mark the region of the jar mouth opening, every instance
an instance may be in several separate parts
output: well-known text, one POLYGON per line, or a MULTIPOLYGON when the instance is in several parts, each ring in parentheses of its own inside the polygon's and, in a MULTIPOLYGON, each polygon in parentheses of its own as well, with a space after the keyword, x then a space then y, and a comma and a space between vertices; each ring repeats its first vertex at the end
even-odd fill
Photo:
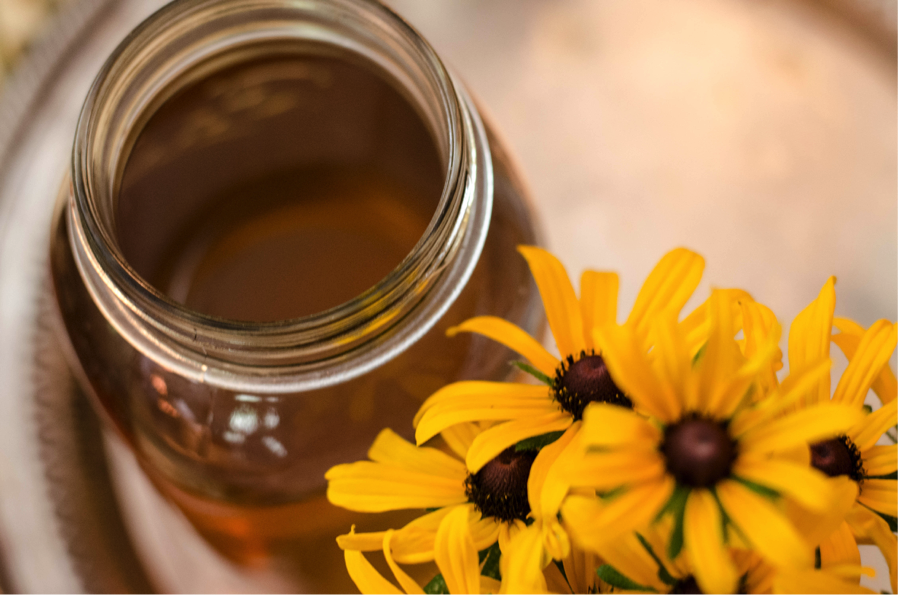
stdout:
POLYGON ((103 67, 88 96, 78 125, 73 155, 73 199, 70 220, 89 248, 86 257, 104 283, 132 313, 172 337, 236 348, 264 349, 261 343, 286 345, 309 344, 349 333, 367 337, 402 318, 428 290, 457 249, 465 224, 470 202, 463 173, 466 156, 465 127, 456 90, 447 71, 430 46, 399 17, 382 5, 354 0, 313 0, 301 3, 278 0, 190 0, 169 5, 150 17, 121 44, 103 67), (403 93, 429 128, 444 166, 442 192, 428 227, 409 255, 376 285, 350 301, 316 314, 270 322, 256 322, 216 317, 194 310, 167 296, 136 272, 122 253, 116 235, 115 213, 121 175, 137 133, 186 71, 214 57, 274 40, 334 48, 375 65, 403 93))

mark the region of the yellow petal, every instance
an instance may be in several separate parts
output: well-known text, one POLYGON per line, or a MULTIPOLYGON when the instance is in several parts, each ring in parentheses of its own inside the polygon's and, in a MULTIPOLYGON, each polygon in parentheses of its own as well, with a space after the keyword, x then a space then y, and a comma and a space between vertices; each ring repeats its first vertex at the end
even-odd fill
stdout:
MULTIPOLYGON (((852 360, 860 343, 860 339, 865 331, 860 325, 848 319, 836 317, 833 326, 839 329, 840 333, 832 337, 832 341, 838 345, 848 359, 852 360)), ((879 376, 872 383, 872 388, 879 397, 882 403, 886 403, 896 399, 898 392, 898 380, 888 364, 881 369, 879 376)))
POLYGON ((569 536, 555 516, 551 516, 538 519, 535 524, 539 526, 543 544, 548 557, 559 561, 566 557, 570 552, 571 545, 569 536))
POLYGON ((568 490, 569 484, 560 477, 558 471, 552 472, 556 462, 572 442, 580 429, 581 422, 574 422, 559 439, 541 449, 531 467, 527 484, 527 491, 531 509, 536 518, 554 517, 557 513, 561 503, 568 490))
POLYGON ((425 413, 434 407, 443 406, 448 402, 452 402, 460 398, 471 397, 487 400, 496 397, 507 397, 512 396, 519 399, 525 400, 537 398, 548 398, 548 390, 546 386, 500 382, 478 381, 462 381, 446 385, 432 395, 424 402, 413 420, 413 424, 417 427, 425 413))
POLYGON ((523 356, 536 368, 550 377, 554 377, 559 361, 546 350, 539 342, 517 326, 501 318, 490 316, 482 316, 469 319, 455 327, 450 328, 446 333, 451 337, 460 332, 473 332, 487 337, 502 344, 523 356))
POLYGON ((709 300, 709 317, 711 321, 711 333, 696 366, 699 378, 698 401, 699 410, 712 417, 720 419, 725 411, 734 408, 726 401, 727 397, 732 398, 733 389, 730 385, 733 380, 739 378, 742 389, 736 391, 736 398, 740 399, 744 395, 750 381, 737 373, 745 360, 734 338, 736 332, 731 308, 726 292, 714 291, 709 300))
POLYGON ((684 336, 678 327, 674 313, 666 313, 656 317, 650 333, 653 349, 652 354, 654 358, 653 367, 660 381, 661 388, 665 391, 667 400, 682 403, 686 409, 696 411, 699 405, 698 390, 692 370, 692 359, 684 336))
MULTIPOLYGON (((603 561, 611 565, 625 576, 640 584, 660 590, 664 585, 658 578, 658 566, 655 561, 638 540, 635 533, 628 532, 609 539, 597 530, 606 515, 604 503, 594 496, 586 496, 574 495, 567 498, 562 506, 562 515, 565 526, 577 545, 588 551, 597 553, 603 561)), ((594 566, 586 576, 591 581, 595 571, 594 566)))
POLYGON ((383 540, 383 551, 387 562, 397 580, 402 588, 408 595, 424 593, 423 589, 407 574, 397 565, 392 556, 391 551, 391 539, 395 531, 389 530, 385 534, 383 540))
POLYGON ((463 460, 466 455, 471 443, 481 430, 476 423, 466 422, 448 427, 441 432, 442 437, 446 443, 459 458, 463 460))
POLYGON ((860 505, 856 505, 847 514, 846 521, 851 527, 854 534, 858 539, 872 541, 881 551, 889 567, 891 587, 892 593, 898 593, 898 553, 898 537, 891 530, 887 522, 875 513, 860 505))
POLYGON ((480 572, 478 554, 468 527, 468 512, 462 508, 457 508, 449 513, 441 523, 437 532, 435 547, 435 561, 442 574, 450 593, 456 594, 463 593, 479 593, 479 580, 480 572))
POLYGON ((503 554, 508 550, 509 544, 511 541, 519 532, 524 530, 528 526, 522 521, 517 519, 510 523, 501 523, 500 528, 498 541, 500 550, 503 554))
POLYGON ((606 403, 592 403, 585 408, 583 416, 583 426, 578 438, 584 446, 605 447, 619 447, 629 445, 641 446, 647 444, 658 444, 662 437, 660 430, 634 411, 619 406, 606 403))
POLYGON ((424 473, 463 481, 467 474, 464 464, 459 460, 435 448, 418 447, 400 437, 394 432, 388 428, 381 431, 368 451, 368 456, 372 461, 424 473))
POLYGON ((870 327, 863 336, 854 356, 842 376, 832 397, 833 401, 858 406, 862 405, 868 391, 884 366, 888 366, 888 361, 895 349, 898 338, 898 327, 886 320, 879 320, 870 327))
POLYGON ((499 593, 501 587, 501 583, 495 579, 487 576, 481 575, 479 579, 480 583, 480 593, 487 594, 494 594, 499 593))
POLYGON ((771 393, 770 397, 758 403, 750 409, 743 410, 736 414, 729 428, 731 435, 737 438, 748 431, 780 416, 781 413, 790 409, 804 396, 806 392, 816 385, 821 375, 829 373, 831 366, 831 360, 823 360, 799 373, 790 374, 778 389, 771 393))
POLYGON ((663 386, 652 368, 647 354, 632 329, 626 326, 609 326, 596 329, 596 336, 602 348, 602 355, 615 383, 619 387, 640 407, 667 424, 679 416, 682 403, 669 397, 669 391, 663 386))
POLYGON ((809 567, 813 562, 813 551, 779 510, 764 497, 753 492, 735 481, 726 480, 717 485, 716 492, 726 514, 757 551, 771 563, 778 566, 809 567))
POLYGON ((391 583, 384 578, 379 573, 367 560, 361 552, 352 550, 344 550, 344 558, 348 573, 358 589, 363 595, 384 593, 391 594, 402 594, 402 592, 391 583))
MULTIPOLYGON (((567 580, 570 584, 569 589, 572 593, 588 593, 590 588, 594 589, 595 583, 596 571, 602 563, 595 553, 578 547, 572 547, 570 553, 563 559, 563 566, 567 580)), ((560 589, 553 592, 562 592, 560 589)), ((549 565, 549 568, 555 565, 549 565)))
POLYGON ((481 433, 474 441, 469 449, 466 461, 467 467, 471 473, 476 473, 480 468, 507 448, 524 439, 550 432, 564 430, 570 426, 572 419, 570 414, 556 410, 507 422, 493 427, 481 433))
MULTIPOLYGON (((416 430, 416 440, 420 445, 447 428, 460 423, 487 420, 520 420, 546 416, 555 413, 561 413, 559 406, 548 395, 548 390, 543 386, 543 396, 525 397, 515 395, 482 397, 459 397, 451 401, 443 402, 427 410, 420 420, 416 430)), ((468 453, 474 446, 481 434, 472 443, 468 453)))
POLYGON ((819 544, 821 562, 823 567, 840 564, 850 564, 859 566, 861 562, 860 554, 856 540, 848 523, 843 522, 838 529, 831 534, 819 544))
POLYGON ((678 314, 700 282, 704 266, 704 260, 700 255, 683 248, 677 248, 667 253, 658 263, 649 275, 641 288, 626 324, 634 328, 643 341, 647 335, 652 319, 659 313, 666 310, 678 314))
MULTIPOLYGON (((710 332, 710 321, 708 313, 710 297, 686 317, 680 324, 680 328, 686 335, 691 355, 695 355, 700 348, 706 343, 710 332)), ((733 311, 734 322, 737 329, 742 328, 742 308, 739 303, 744 300, 753 301, 751 295, 741 289, 717 289, 716 291, 726 295, 733 311)))
MULTIPOLYGON (((790 328, 788 351, 790 369, 798 371, 829 357, 829 347, 836 297, 834 287, 836 277, 830 277, 821 290, 817 298, 796 317, 790 328)), ((830 399, 830 376, 823 376, 808 392, 802 402, 815 403, 830 399)))
POLYGON ((837 529, 844 519, 846 514, 855 506, 858 492, 858 484, 846 476, 841 476, 829 480, 832 497, 829 505, 825 510, 817 512, 810 511, 800 506, 793 500, 786 503, 787 515, 796 529, 810 545, 817 545, 837 529))
POLYGON ((826 509, 832 498, 830 485, 826 476, 818 471, 808 467, 781 460, 742 456, 736 462, 732 471, 738 477, 746 479, 788 495, 810 509, 820 511, 826 509))
POLYGON ((596 327, 611 324, 616 324, 619 281, 617 274, 608 272, 599 272, 587 270, 582 273, 580 287, 581 294, 580 303, 585 333, 584 339, 588 350, 595 348, 591 330, 596 327))
POLYGON ((646 526, 654 519, 669 499, 674 489, 674 480, 667 475, 656 480, 629 487, 622 493, 618 494, 602 505, 600 509, 592 510, 595 514, 583 525, 575 526, 574 517, 583 518, 583 510, 577 511, 566 507, 573 497, 569 497, 562 506, 562 514, 565 519, 565 526, 579 535, 581 543, 588 539, 592 541, 593 545, 615 539, 631 531, 637 531, 646 526), (596 535, 592 539, 584 536, 584 530, 596 535), (571 514, 575 516, 568 519, 571 514))
POLYGON ((733 593, 738 583, 738 575, 725 545, 725 537, 723 533, 723 520, 716 499, 707 489, 693 489, 690 493, 686 504, 684 520, 684 545, 692 565, 694 575, 703 592, 708 593, 733 593))
POLYGON ((354 531, 347 534, 336 537, 337 545, 343 550, 370 551, 377 551, 381 549, 385 533, 384 531, 365 533, 355 533, 354 531))
POLYGON ((863 464, 865 471, 868 476, 874 476, 887 475, 898 470, 898 444, 893 444, 889 445, 874 446, 863 452, 863 464))
POLYGON ((778 594, 799 593, 842 594, 853 593, 874 593, 876 592, 859 585, 857 580, 847 580, 832 573, 830 569, 811 570, 807 569, 781 569, 774 578, 773 587, 773 592, 778 594))
POLYGON ((578 301, 572 285, 564 267, 558 259, 545 250, 531 246, 519 246, 518 250, 527 261, 541 295, 549 324, 562 358, 568 355, 577 355, 586 348, 582 318, 578 301))
POLYGON ((850 428, 847 434, 859 449, 864 452, 873 447, 886 430, 895 426, 898 421, 898 400, 893 400, 883 405, 878 409, 869 414, 854 426, 850 428))
POLYGON ((740 444, 744 451, 767 452, 786 449, 796 445, 815 442, 834 437, 845 432, 854 424, 862 420, 863 416, 861 411, 850 406, 832 404, 828 401, 794 412, 749 431, 743 435, 740 444))
POLYGON ((545 593, 547 588, 542 570, 548 564, 549 560, 543 547, 541 534, 538 526, 533 525, 518 532, 510 541, 500 560, 500 567, 502 578, 500 593, 545 593))
POLYGON ((659 480, 666 472, 666 464, 661 454, 655 448, 644 448, 637 450, 605 451, 593 452, 580 456, 571 456, 567 460, 559 462, 559 470, 569 484, 575 486, 588 486, 600 491, 606 491, 628 485, 659 480))
POLYGON ((449 478, 412 471, 368 461, 363 461, 332 467, 325 476, 328 481, 327 498, 334 505, 360 512, 380 512, 410 508, 434 508, 465 502, 463 479, 449 478))
POLYGON ((893 517, 898 517, 898 481, 891 479, 866 479, 861 485, 860 493, 858 497, 858 501, 872 509, 893 517))
MULTIPOLYGON (((578 593, 578 591, 573 590, 566 578, 556 564, 548 564, 543 571, 544 576, 547 587, 546 593, 578 593)), ((585 593, 588 591, 579 591, 579 593, 585 593)))
MULTIPOLYGON (((745 357, 749 358, 762 352, 771 340, 778 344, 780 338, 781 328, 772 310, 748 298, 740 300, 743 320, 743 330, 745 338, 743 352, 745 357)), ((763 371, 760 380, 765 394, 776 387, 778 383, 775 372, 782 368, 782 351, 776 346, 770 366, 763 371)))

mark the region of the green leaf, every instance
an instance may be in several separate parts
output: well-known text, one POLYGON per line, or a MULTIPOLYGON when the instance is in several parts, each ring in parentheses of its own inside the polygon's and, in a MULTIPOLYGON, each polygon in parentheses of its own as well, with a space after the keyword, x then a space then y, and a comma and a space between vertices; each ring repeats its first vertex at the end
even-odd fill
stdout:
POLYGON ((520 452, 525 451, 540 450, 544 447, 556 441, 563 433, 563 431, 555 431, 525 439, 519 442, 515 446, 515 451, 520 452))
POLYGON ((554 387, 554 383, 553 379, 526 363, 521 361, 513 361, 512 365, 535 378, 550 387, 554 387))
POLYGON ((656 518, 659 519, 666 514, 672 514, 674 518, 674 527, 668 545, 668 559, 673 560, 678 556, 683 546, 683 530, 685 508, 688 497, 691 490, 688 486, 678 484, 673 494, 656 518))
POLYGON ((863 410, 865 414, 869 414, 872 413, 872 406, 868 405, 869 404, 864 404, 862 407, 863 410))
POLYGON ((815 550, 815 569, 820 569, 822 565, 822 561, 821 552, 819 547, 818 546, 815 550))
POLYGON ((678 484, 675 489, 669 500, 655 518, 655 521, 660 520, 665 515, 673 512, 677 509, 685 506, 685 502, 690 490, 691 489, 686 486, 678 484))
POLYGON ((651 587, 640 585, 626 577, 610 565, 604 564, 598 568, 596 572, 598 577, 613 587, 620 589, 632 591, 639 591, 655 593, 658 592, 651 587))
POLYGON ((490 547, 480 552, 480 561, 483 565, 481 575, 489 577, 499 581, 501 580, 500 567, 500 562, 501 552, 499 548, 498 541, 490 547))
POLYGON ((777 498, 781 495, 777 491, 762 485, 740 477, 736 477, 736 480, 754 492, 764 497, 771 499, 777 498))
POLYGON ((660 580, 669 585, 674 585, 677 581, 672 576, 666 568, 663 563, 653 550, 653 549, 643 536, 637 533, 636 535, 640 542, 657 564, 659 568, 658 572, 658 576, 660 580))
POLYGON ((898 443, 898 424, 894 427, 886 431, 885 434, 893 443, 898 443))
POLYGON ((885 475, 875 476, 871 476, 867 478, 869 479, 885 479, 898 480, 898 471, 885 475))
POLYGON ((437 574, 423 589, 425 594, 432 595, 444 594, 448 595, 449 591, 442 574, 437 574))

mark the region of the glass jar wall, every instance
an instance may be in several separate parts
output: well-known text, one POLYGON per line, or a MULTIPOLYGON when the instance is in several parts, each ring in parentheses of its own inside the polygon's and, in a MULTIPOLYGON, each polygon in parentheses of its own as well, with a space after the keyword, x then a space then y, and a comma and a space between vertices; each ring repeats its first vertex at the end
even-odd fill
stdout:
POLYGON ((390 427, 411 438, 411 419, 421 402, 442 385, 462 378, 501 379, 510 373, 513 354, 479 337, 445 337, 446 329, 476 315, 498 315, 537 335, 542 315, 536 288, 514 246, 538 241, 523 186, 507 155, 459 82, 449 75, 428 44, 385 7, 363 1, 192 0, 170 4, 138 28, 108 60, 88 96, 76 134, 71 182, 54 219, 51 264, 55 291, 74 367, 103 415, 129 443, 152 482, 178 506, 211 544, 240 564, 259 564, 286 557, 305 585, 321 592, 348 588, 334 536, 363 521, 324 502, 324 471, 334 464, 361 459, 380 428, 390 427))

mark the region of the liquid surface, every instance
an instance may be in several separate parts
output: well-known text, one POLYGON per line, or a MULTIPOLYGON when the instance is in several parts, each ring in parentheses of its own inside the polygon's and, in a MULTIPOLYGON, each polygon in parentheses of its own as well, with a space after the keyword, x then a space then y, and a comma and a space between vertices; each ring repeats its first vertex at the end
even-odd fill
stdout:
POLYGON ((207 315, 262 323, 320 313, 357 297, 385 277, 409 255, 432 219, 442 190, 441 162, 426 126, 404 97, 385 79, 360 65, 327 57, 285 56, 252 60, 198 80, 172 96, 152 115, 138 136, 123 173, 116 218, 119 245, 128 263, 149 283, 174 300, 207 315))
POLYGON ((295 169, 272 174, 225 192, 216 198, 214 210, 196 221, 172 248, 155 283, 169 296, 197 311, 224 318, 273 321, 320 313, 358 296, 389 274, 412 250, 433 215, 425 202, 375 170, 323 166, 295 169))

